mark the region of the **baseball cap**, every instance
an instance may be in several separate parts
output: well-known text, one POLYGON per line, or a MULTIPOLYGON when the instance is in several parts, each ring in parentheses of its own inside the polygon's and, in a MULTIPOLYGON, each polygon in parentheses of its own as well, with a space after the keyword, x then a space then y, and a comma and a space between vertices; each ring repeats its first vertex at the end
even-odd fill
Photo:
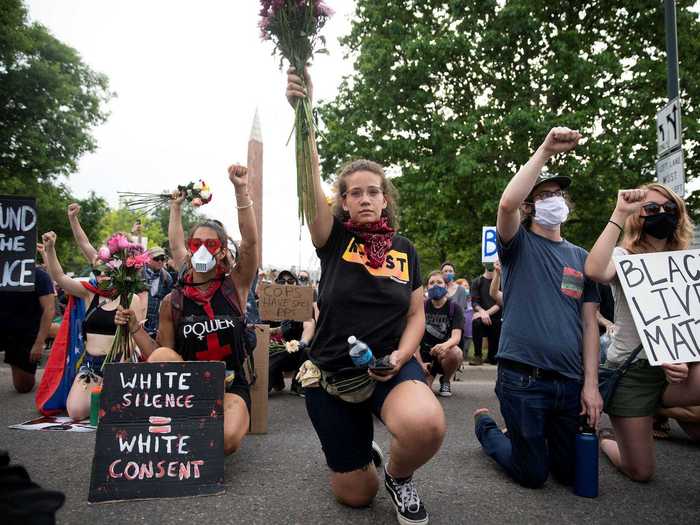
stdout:
POLYGON ((149 254, 151 258, 155 258, 161 256, 165 256, 166 254, 164 249, 160 247, 154 247, 149 250, 149 254))

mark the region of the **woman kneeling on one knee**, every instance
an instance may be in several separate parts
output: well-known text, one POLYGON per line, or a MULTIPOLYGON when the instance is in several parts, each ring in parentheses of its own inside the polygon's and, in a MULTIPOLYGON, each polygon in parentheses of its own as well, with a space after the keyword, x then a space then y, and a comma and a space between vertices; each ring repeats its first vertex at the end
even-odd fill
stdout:
MULTIPOLYGON (((68 294, 83 300, 87 306, 83 322, 79 329, 84 339, 85 349, 80 361, 81 365, 66 399, 66 409, 68 416, 77 421, 87 418, 90 414, 91 391, 89 387, 102 385, 102 367, 113 343, 116 332, 116 314, 120 300, 110 279, 99 267, 97 259, 93 261, 96 281, 88 282, 69 277, 63 271, 55 251, 56 234, 52 231, 43 234, 43 255, 51 278, 68 294)), ((136 323, 142 318, 139 297, 135 294, 130 305, 132 311, 139 312, 133 316, 136 323)))
MULTIPOLYGON (((624 363, 641 344, 628 303, 623 293, 613 260, 613 256, 683 250, 687 249, 692 238, 692 225, 683 199, 663 184, 651 183, 636 189, 619 191, 616 207, 608 223, 590 252, 585 264, 585 273, 600 283, 610 283, 615 300, 614 323, 617 328, 607 352, 607 366, 615 368, 624 363), (625 234, 618 246, 618 237, 625 234)), ((647 481, 653 477, 655 470, 655 456, 653 436, 653 417, 661 407, 682 407, 700 404, 700 365, 682 363, 651 366, 643 350, 620 380, 606 409, 615 432, 601 431, 601 448, 615 466, 630 478, 637 481, 647 481)), ((685 427, 692 434, 698 427, 685 427)))
POLYGON ((226 381, 224 403, 224 448, 227 455, 237 450, 249 427, 250 415, 250 392, 244 369, 245 346, 245 332, 244 305, 258 265, 257 248, 258 239, 252 203, 248 194, 246 167, 230 166, 229 176, 235 187, 239 225, 242 239, 239 259, 232 269, 227 246, 228 237, 222 225, 215 221, 206 221, 193 226, 187 244, 189 257, 188 268, 184 275, 184 282, 164 298, 160 308, 158 341, 152 340, 135 318, 132 311, 119 309, 116 319, 117 323, 128 323, 137 345, 148 355, 148 362, 199 361, 223 361, 226 365, 226 381), (226 322, 212 323, 213 318, 226 322))
MULTIPOLYGON (((389 461, 385 468, 385 482, 400 523, 423 524, 429 520, 412 480, 413 473, 437 452, 442 442, 446 427, 443 409, 424 381, 424 373, 414 356, 424 332, 424 305, 417 252, 408 239, 394 234, 397 227, 396 192, 379 164, 366 160, 354 161, 343 168, 335 185, 335 198, 332 211, 321 188, 318 158, 315 148, 312 159, 317 216, 308 226, 322 266, 318 303, 320 313, 308 360, 302 367, 301 379, 305 389, 307 409, 331 471, 331 488, 340 503, 355 507, 368 505, 376 495, 378 482, 373 460, 373 414, 385 424, 392 436, 389 461), (379 372, 355 366, 349 355, 348 339, 352 335, 369 346, 377 359, 389 356, 390 366, 379 372)), ((311 81, 307 74, 305 91, 299 76, 292 70, 288 74, 287 96, 293 106, 297 98, 311 95, 311 81)), ((375 451, 375 465, 381 456, 375 451)))

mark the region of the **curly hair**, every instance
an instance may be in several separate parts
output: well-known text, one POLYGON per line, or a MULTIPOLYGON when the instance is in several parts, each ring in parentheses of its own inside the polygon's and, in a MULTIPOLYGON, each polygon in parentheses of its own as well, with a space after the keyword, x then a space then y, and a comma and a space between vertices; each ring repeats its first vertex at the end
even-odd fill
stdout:
POLYGON ((395 187, 386 176, 383 168, 379 163, 364 159, 359 159, 350 162, 343 166, 333 185, 333 192, 332 211, 333 215, 343 222, 349 220, 349 213, 343 209, 344 194, 347 192, 347 177, 359 171, 368 171, 377 175, 381 178, 381 188, 388 205, 382 211, 382 215, 388 219, 389 226, 397 230, 399 229, 399 224, 398 201, 399 197, 398 192, 395 187))
MULTIPOLYGON (((671 189, 661 183, 649 183, 640 186, 638 189, 657 191, 666 197, 677 205, 678 224, 672 236, 667 242, 666 247, 668 251, 683 250, 688 248, 693 237, 694 226, 688 214, 684 200, 671 189)), ((636 254, 652 251, 653 247, 646 242, 643 230, 644 219, 638 214, 633 214, 626 219, 624 227, 624 235, 621 244, 629 253, 636 254)))

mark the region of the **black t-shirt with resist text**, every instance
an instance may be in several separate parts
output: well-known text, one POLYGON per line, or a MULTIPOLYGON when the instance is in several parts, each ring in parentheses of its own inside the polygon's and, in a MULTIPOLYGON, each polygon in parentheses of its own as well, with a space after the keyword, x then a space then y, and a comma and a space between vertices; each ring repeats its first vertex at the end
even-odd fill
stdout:
POLYGON ((310 352, 310 359, 321 368, 328 371, 335 371, 354 366, 349 356, 348 337, 353 335, 369 345, 375 357, 380 358, 396 350, 406 325, 412 292, 422 286, 417 252, 409 240, 396 234, 383 266, 375 269, 368 266, 362 242, 344 228, 335 217, 331 233, 325 245, 317 250, 322 272, 319 287, 318 307, 320 312, 315 336, 310 352))
POLYGON ((422 347, 431 348, 437 344, 446 342, 452 335, 453 328, 463 330, 465 321, 464 314, 461 308, 456 304, 450 307, 451 301, 449 298, 442 307, 436 308, 430 300, 426 303, 425 307, 426 325, 424 335, 421 344, 422 347), (451 309, 452 315, 449 314, 451 309))

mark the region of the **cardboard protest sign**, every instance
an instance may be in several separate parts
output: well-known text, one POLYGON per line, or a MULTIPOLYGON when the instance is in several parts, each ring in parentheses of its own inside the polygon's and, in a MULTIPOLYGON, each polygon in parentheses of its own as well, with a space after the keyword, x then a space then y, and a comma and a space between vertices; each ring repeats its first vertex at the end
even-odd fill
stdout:
POLYGON ((37 214, 35 198, 29 197, 0 196, 0 290, 7 291, 33 291, 35 283, 35 265, 37 236, 37 214))
POLYGON ((260 318, 266 321, 278 321, 287 320, 306 321, 312 317, 313 299, 313 288, 304 286, 269 284, 261 284, 258 290, 260 318))
POLYGON ((618 256, 613 256, 618 275, 638 332, 650 364, 675 363, 700 361, 700 250, 680 251, 618 256))
POLYGON ((485 225, 482 229, 482 242, 481 249, 482 263, 492 263, 498 261, 497 244, 497 231, 495 226, 490 227, 485 225))
POLYGON ((183 363, 123 363, 106 365, 100 405, 100 420, 97 432, 88 501, 93 503, 118 500, 194 496, 222 493, 224 489, 223 401, 225 364, 221 362, 187 362, 183 363))

